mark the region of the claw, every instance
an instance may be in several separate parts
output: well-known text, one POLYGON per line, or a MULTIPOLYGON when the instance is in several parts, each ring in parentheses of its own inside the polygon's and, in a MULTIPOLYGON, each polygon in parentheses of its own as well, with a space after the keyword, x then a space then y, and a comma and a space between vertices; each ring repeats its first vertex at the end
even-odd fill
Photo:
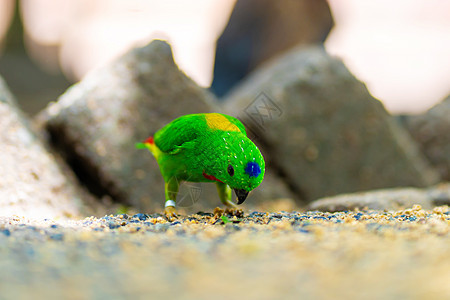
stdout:
POLYGON ((226 208, 225 210, 225 214, 228 215, 239 217, 243 217, 244 215, 244 214, 243 210, 235 207, 236 208, 226 208))
POLYGON ((223 202, 227 207, 232 208, 237 208, 237 205, 230 200, 225 200, 227 201, 223 202))
POLYGON ((238 205, 230 200, 227 200, 227 201, 223 203, 227 206, 224 212, 226 214, 234 216, 243 216, 243 210, 238 208, 238 205))
POLYGON ((166 206, 164 213, 167 220, 171 222, 177 219, 178 217, 176 208, 172 206, 168 206, 167 208, 166 206))

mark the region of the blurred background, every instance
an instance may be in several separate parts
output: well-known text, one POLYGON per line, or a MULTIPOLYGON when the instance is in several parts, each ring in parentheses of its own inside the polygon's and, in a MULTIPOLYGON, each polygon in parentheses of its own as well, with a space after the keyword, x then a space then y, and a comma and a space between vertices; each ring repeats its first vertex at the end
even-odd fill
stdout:
POLYGON ((219 97, 226 95, 246 74, 273 57, 297 45, 322 44, 330 54, 340 57, 357 78, 366 83, 373 96, 381 100, 391 113, 420 113, 437 103, 450 93, 450 0, 327 0, 284 0, 280 1, 268 0, 170 0, 1 0, 0 5, 0 72, 26 112, 33 115, 59 96, 72 84, 83 78, 89 71, 102 66, 133 47, 144 45, 156 38, 168 40, 172 45, 176 62, 183 71, 203 87, 209 87, 219 97))

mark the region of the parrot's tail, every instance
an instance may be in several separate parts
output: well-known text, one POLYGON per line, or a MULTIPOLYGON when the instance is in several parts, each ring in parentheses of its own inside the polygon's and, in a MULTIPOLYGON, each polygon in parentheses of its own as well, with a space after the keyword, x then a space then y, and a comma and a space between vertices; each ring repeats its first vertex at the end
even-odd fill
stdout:
POLYGON ((153 136, 151 136, 142 143, 138 143, 136 144, 136 148, 141 149, 149 149, 150 151, 157 160, 161 153, 162 153, 156 144, 155 144, 153 136))

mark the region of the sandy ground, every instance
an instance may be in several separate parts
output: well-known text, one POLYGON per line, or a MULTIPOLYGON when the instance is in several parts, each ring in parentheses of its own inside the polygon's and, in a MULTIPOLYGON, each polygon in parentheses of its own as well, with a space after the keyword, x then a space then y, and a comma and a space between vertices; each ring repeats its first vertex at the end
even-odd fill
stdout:
POLYGON ((78 220, 58 220, 33 221, 19 217, 0 219, 0 299, 106 299, 121 299, 130 297, 137 299, 331 299, 450 299, 450 213, 447 206, 436 207, 432 210, 423 210, 419 205, 403 211, 358 211, 334 213, 309 212, 275 213, 252 212, 244 215, 221 217, 221 211, 216 209, 215 214, 198 214, 185 216, 170 223, 157 214, 118 215, 78 220))

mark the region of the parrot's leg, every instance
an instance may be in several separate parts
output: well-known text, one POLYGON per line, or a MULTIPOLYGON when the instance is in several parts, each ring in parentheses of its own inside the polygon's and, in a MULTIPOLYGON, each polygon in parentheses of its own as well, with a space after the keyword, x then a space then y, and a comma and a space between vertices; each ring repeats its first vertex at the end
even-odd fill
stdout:
POLYGON ((170 220, 177 218, 176 203, 176 198, 178 193, 179 185, 177 178, 173 177, 169 180, 169 181, 165 183, 165 200, 166 198, 165 207, 165 216, 170 220))
POLYGON ((219 196, 222 203, 227 206, 231 208, 237 208, 237 205, 231 201, 232 196, 232 192, 230 187, 226 184, 221 182, 216 182, 216 184, 219 196))

